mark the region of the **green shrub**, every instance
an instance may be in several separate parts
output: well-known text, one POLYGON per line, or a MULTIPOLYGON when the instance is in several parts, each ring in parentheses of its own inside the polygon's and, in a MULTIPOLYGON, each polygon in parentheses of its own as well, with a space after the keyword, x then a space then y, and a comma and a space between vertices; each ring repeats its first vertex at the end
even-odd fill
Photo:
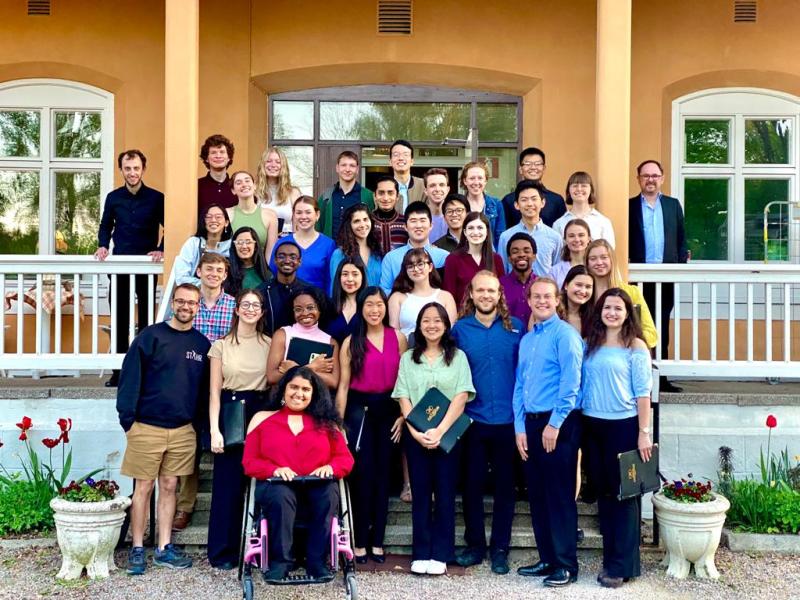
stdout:
POLYGON ((757 533, 798 533, 800 529, 800 494, 783 483, 771 485, 748 479, 739 481, 731 480, 727 490, 731 507, 727 515, 727 525, 738 531, 757 533))
POLYGON ((48 482, 39 482, 20 480, 9 480, 0 485, 0 536, 38 531, 46 531, 54 527, 53 512, 48 504, 54 495, 48 482))

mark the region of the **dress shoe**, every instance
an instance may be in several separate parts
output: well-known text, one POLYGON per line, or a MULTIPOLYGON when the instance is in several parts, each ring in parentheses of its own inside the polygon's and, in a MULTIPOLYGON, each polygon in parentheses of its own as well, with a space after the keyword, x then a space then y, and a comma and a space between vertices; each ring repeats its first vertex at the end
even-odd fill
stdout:
POLYGON ((491 569, 493 573, 501 575, 509 574, 508 553, 506 550, 494 550, 491 555, 491 569))
POLYGON ((314 566, 306 566, 306 572, 307 576, 319 583, 331 581, 334 579, 334 573, 324 565, 316 565, 314 566))
POLYGON ((176 511, 173 521, 172 528, 173 531, 181 531, 187 528, 191 523, 192 517, 192 513, 184 511, 176 511))
POLYGON ((548 587, 563 587, 568 585, 577 581, 577 574, 572 574, 567 569, 559 568, 554 570, 551 574, 544 579, 543 584, 548 587))
POLYGON ((546 577, 551 575, 555 569, 550 564, 540 561, 533 565, 524 566, 517 568, 517 573, 522 576, 539 577, 546 577))
POLYGON ((614 577, 610 576, 606 573, 601 573, 598 577, 598 581, 602 587, 611 588, 617 589, 623 585, 623 578, 619 577, 614 577))
POLYGON ((118 387, 119 381, 119 373, 115 373, 105 382, 104 386, 109 388, 113 388, 118 387))
POLYGON ((375 547, 369 552, 369 556, 376 564, 384 564, 386 561, 386 557, 385 552, 375 553, 375 547))
POLYGON ((681 393, 684 391, 682 387, 678 386, 666 379, 664 379, 660 382, 659 389, 660 392, 673 393, 681 393))
POLYGON ((235 563, 227 561, 219 563, 211 564, 212 567, 219 570, 226 570, 224 571, 233 570, 237 566, 235 563))
POLYGON ((264 572, 263 577, 265 582, 270 583, 276 583, 280 582, 288 576, 288 568, 285 564, 281 564, 271 565, 268 570, 264 572))
POLYGON ((466 547, 457 554, 456 559, 457 564, 463 567, 468 567, 481 564, 485 556, 485 550, 474 547, 466 547))
POLYGON ((355 563, 358 564, 362 565, 367 564, 367 563, 369 559, 369 555, 365 553, 364 555, 354 555, 355 563))

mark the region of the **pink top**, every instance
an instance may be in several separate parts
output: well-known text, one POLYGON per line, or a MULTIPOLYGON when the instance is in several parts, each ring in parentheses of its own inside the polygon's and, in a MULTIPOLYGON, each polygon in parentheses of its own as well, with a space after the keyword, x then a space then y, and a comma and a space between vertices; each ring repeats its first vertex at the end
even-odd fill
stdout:
POLYGON ((284 359, 286 358, 291 340, 295 337, 327 344, 331 344, 331 336, 323 331, 316 325, 310 327, 306 327, 296 323, 290 326, 286 326, 282 327, 286 337, 284 359))
POLYGON ((400 358, 398 340, 395 330, 390 327, 384 327, 383 351, 379 350, 368 338, 366 342, 366 350, 362 369, 358 376, 351 378, 350 388, 356 391, 367 393, 380 393, 391 391, 394 387, 398 374, 400 358))

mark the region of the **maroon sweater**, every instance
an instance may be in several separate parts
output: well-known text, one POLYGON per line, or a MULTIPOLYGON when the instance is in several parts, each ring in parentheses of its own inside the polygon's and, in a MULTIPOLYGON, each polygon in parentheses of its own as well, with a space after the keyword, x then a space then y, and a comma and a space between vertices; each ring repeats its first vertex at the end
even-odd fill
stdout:
POLYGON ((504 276, 504 268, 502 260, 497 253, 493 253, 494 264, 489 267, 478 265, 475 261, 467 252, 455 251, 447 257, 444 267, 444 278, 442 287, 452 294, 459 309, 463 306, 464 295, 474 275, 479 271, 485 269, 495 272, 498 278, 504 276))

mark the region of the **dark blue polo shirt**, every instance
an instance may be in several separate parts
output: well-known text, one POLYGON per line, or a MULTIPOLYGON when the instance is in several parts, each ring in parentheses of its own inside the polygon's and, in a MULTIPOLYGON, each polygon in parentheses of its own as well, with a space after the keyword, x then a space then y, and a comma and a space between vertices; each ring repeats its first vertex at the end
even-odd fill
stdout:
POLYGON ((112 191, 106 196, 98 234, 98 247, 109 248, 112 239, 114 243, 113 254, 118 255, 143 255, 155 250, 163 250, 163 239, 159 245, 159 229, 164 223, 164 196, 162 192, 148 187, 143 184, 134 196, 125 185, 112 191))

